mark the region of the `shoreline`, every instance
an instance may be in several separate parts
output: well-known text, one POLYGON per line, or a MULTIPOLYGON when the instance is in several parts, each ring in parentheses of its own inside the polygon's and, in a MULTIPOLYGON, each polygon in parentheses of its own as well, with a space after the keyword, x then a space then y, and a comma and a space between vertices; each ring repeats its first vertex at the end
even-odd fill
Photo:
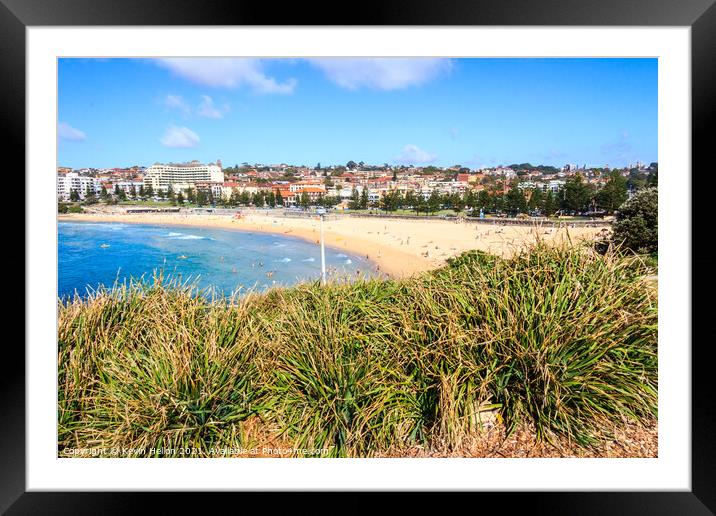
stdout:
MULTIPOLYGON (((556 243, 565 240, 573 242, 593 238, 603 228, 541 228, 537 226, 476 226, 469 223, 440 220, 399 220, 344 218, 324 220, 324 238, 326 245, 364 257, 375 265, 378 272, 393 278, 404 278, 445 265, 447 259, 473 249, 508 256, 539 240, 556 243)), ((249 212, 240 220, 227 215, 174 213, 134 214, 107 212, 103 213, 58 214, 57 221, 92 222, 116 222, 141 224, 213 228, 265 233, 296 237, 316 244, 320 242, 320 228, 318 217, 302 218, 284 217, 271 213, 249 212)))

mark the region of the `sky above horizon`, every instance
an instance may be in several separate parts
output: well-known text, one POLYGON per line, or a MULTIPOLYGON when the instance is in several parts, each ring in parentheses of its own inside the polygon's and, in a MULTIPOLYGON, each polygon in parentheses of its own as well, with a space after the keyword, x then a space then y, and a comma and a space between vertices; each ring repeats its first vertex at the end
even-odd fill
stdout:
POLYGON ((350 160, 367 164, 460 166, 479 168, 523 162, 559 166, 567 164, 620 167, 630 163, 658 161, 658 109, 657 58, 470 58, 448 59, 420 58, 359 58, 277 59, 220 58, 114 59, 60 58, 58 62, 58 166, 102 168, 189 161, 214 162, 220 158, 224 166, 239 164, 343 165, 350 160))

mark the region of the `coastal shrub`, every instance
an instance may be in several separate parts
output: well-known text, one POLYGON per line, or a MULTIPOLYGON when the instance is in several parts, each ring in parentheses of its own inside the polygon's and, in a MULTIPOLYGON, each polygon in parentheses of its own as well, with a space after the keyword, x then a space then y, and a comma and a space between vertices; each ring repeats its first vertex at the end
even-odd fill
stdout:
POLYGON ((616 214, 616 219, 613 224, 613 233, 612 242, 638 253, 647 254, 655 254, 658 250, 658 190, 654 186, 639 191, 630 199, 620 206, 616 214))
POLYGON ((240 423, 259 411, 263 394, 257 380, 257 348, 246 303, 228 305, 208 302, 205 296, 198 296, 193 286, 166 281, 158 276, 151 283, 136 283, 98 290, 85 299, 77 297, 62 304, 61 313, 73 315, 61 319, 59 345, 60 404, 59 435, 70 442, 90 440, 105 449, 120 448, 142 449, 149 455, 160 454, 162 449, 183 450, 204 454, 212 447, 233 447, 242 445, 240 423))
POLYGON ((273 415, 296 448, 328 449, 328 456, 349 456, 370 455, 373 450, 414 442, 422 427, 417 392, 393 351, 388 333, 396 286, 393 282, 360 281, 354 284, 324 288, 317 283, 304 285, 283 291, 277 300, 278 308, 266 325, 267 336, 272 342, 273 352, 265 378, 267 389, 276 401, 273 407, 273 415))
POLYGON ((502 407, 501 414, 510 429, 525 421, 534 423, 539 437, 549 437, 554 434, 565 435, 584 445, 594 443, 600 436, 604 422, 618 416, 638 421, 655 417, 657 395, 656 292, 646 287, 642 276, 648 271, 638 258, 619 258, 614 252, 603 256, 587 250, 580 252, 565 247, 550 249, 542 247, 509 260, 496 260, 490 268, 453 267, 440 272, 449 276, 449 283, 472 284, 470 303, 478 319, 476 323, 484 332, 473 356, 476 364, 492 363, 489 386, 493 400, 502 407))
POLYGON ((651 426, 657 415, 657 300, 655 287, 643 278, 650 271, 639 258, 610 251, 603 255, 585 247, 552 247, 540 244, 507 260, 475 251, 450 260, 445 267, 406 280, 360 280, 350 283, 306 283, 225 301, 209 300, 186 285, 167 285, 167 281, 140 282, 104 290, 86 298, 61 301, 59 308, 59 441, 62 446, 191 446, 209 457, 211 447, 246 444, 246 421, 258 419, 270 437, 298 448, 327 450, 322 456, 375 456, 412 446, 452 451, 482 431, 484 421, 503 421, 509 432, 524 424, 534 427, 538 439, 566 438, 587 447, 611 438, 610 430, 628 421, 651 426))

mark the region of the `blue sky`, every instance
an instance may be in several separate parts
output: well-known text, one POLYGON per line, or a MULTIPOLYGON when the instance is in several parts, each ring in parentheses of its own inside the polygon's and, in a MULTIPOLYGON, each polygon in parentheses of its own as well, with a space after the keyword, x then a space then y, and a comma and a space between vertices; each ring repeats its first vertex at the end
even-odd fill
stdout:
POLYGON ((220 158, 225 166, 244 162, 336 165, 354 162, 449 166, 459 164, 473 168, 526 162, 559 166, 569 163, 592 166, 620 166, 637 161, 657 161, 657 59, 253 59, 93 59, 63 58, 58 61, 58 165, 74 167, 119 167, 194 160, 209 162, 220 158))

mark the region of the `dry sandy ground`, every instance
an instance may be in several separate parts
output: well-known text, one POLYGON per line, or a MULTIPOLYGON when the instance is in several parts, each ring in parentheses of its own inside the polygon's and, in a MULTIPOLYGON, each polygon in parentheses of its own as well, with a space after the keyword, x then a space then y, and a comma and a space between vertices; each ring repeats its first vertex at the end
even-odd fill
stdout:
MULTIPOLYGON (((395 277, 405 277, 438 267, 448 258, 468 250, 477 249, 504 256, 508 256, 526 245, 533 244, 538 238, 548 242, 561 242, 569 239, 573 242, 594 238, 603 228, 544 228, 524 226, 507 226, 436 220, 414 220, 344 217, 323 222, 326 245, 365 256, 375 263, 380 272, 395 277)), ((185 214, 141 214, 109 213, 60 215, 58 220, 91 221, 108 221, 134 223, 212 227, 285 234, 306 239, 318 243, 320 236, 319 218, 289 218, 269 213, 255 212, 246 214, 243 219, 234 219, 229 216, 185 214)))

